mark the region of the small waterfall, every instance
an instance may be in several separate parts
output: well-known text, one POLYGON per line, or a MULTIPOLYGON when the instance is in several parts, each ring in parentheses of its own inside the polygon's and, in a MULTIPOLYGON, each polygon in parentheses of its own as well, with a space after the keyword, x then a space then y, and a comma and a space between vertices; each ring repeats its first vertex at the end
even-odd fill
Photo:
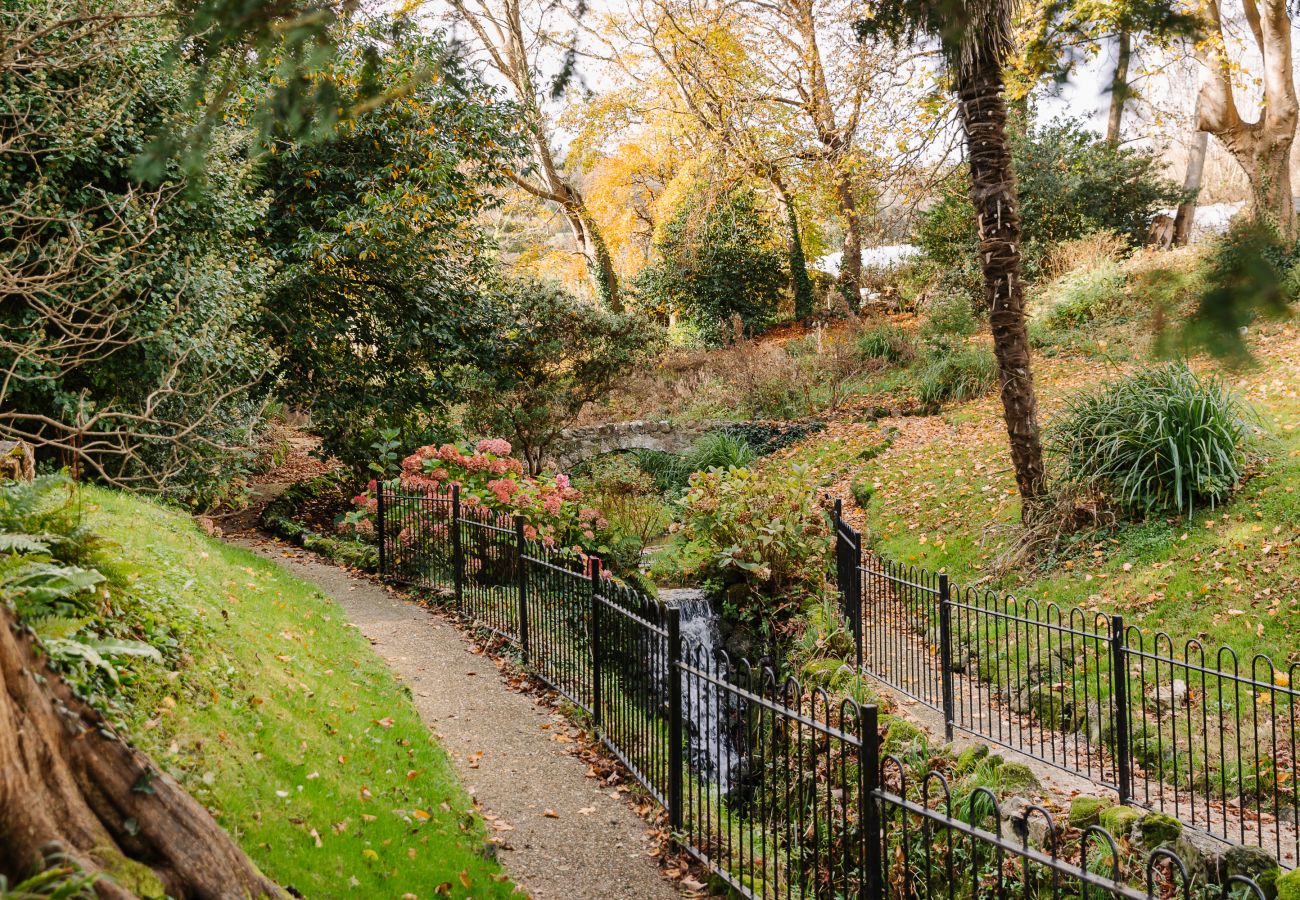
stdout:
MULTIPOLYGON (((732 735, 727 725, 738 712, 737 699, 732 695, 690 676, 683 678, 682 690, 688 735, 688 748, 691 768, 725 794, 729 791, 732 774, 739 762, 732 735)), ((683 655, 688 659, 708 660, 711 668, 720 639, 717 617, 703 591, 692 588, 660 590, 660 600, 679 606, 683 655)), ((725 670, 719 662, 717 675, 725 677, 725 670)))

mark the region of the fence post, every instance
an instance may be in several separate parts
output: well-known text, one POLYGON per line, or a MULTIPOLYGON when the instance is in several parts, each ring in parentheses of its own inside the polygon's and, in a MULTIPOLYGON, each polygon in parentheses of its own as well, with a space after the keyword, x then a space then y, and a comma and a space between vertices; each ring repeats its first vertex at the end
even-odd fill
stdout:
POLYGON ((455 606, 457 613, 461 613, 463 609, 464 563, 461 535, 460 521, 461 517, 460 484, 452 484, 451 516, 450 529, 452 551, 453 585, 455 606))
POLYGON ((945 723, 945 740, 951 742, 953 738, 955 714, 955 700, 953 679, 951 619, 951 599, 949 579, 947 573, 940 573, 938 577, 939 591, 939 615, 942 701, 945 723))
POLYGON ((680 629, 680 609, 673 607, 667 610, 668 703, 669 707, 668 738, 668 807, 670 830, 680 832, 683 826, 683 782, 684 778, 683 729, 684 707, 682 695, 682 645, 680 629))
POLYGON ((852 633, 854 638, 857 670, 860 674, 863 668, 863 644, 864 640, 863 605, 863 583, 861 561, 861 533, 852 532, 853 536, 847 543, 849 548, 846 557, 847 580, 852 593, 852 599, 849 605, 852 622, 852 633))
POLYGON ((883 863, 882 832, 877 794, 880 786, 879 728, 877 707, 873 704, 863 708, 862 744, 860 804, 859 814, 865 841, 864 865, 866 872, 866 900, 883 900, 883 863))
POLYGON ((376 526, 378 534, 378 571, 381 579, 387 576, 386 517, 384 486, 382 478, 376 480, 377 503, 376 514, 376 526))
POLYGON ((1115 751, 1119 799, 1121 804, 1127 803, 1132 797, 1131 772, 1131 753, 1129 729, 1129 709, 1127 661, 1123 617, 1117 614, 1111 616, 1111 676, 1115 715, 1115 751))
POLYGON ((527 584, 528 580, 526 559, 525 521, 523 515, 515 515, 514 521, 518 591, 518 606, 519 628, 518 633, 523 659, 526 663, 529 658, 529 629, 527 611, 527 584))
POLYGON ((591 562, 590 644, 592 659, 592 719, 598 734, 602 724, 602 704, 601 663, 603 644, 600 626, 600 606, 601 562, 599 558, 592 557, 591 562))

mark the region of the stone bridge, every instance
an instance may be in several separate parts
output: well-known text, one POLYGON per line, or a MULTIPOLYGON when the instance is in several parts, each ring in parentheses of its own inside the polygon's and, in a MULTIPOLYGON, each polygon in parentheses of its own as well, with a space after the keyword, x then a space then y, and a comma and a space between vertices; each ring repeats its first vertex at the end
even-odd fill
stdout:
POLYGON ((681 453, 690 447, 700 436, 717 427, 719 423, 707 422, 684 424, 674 424, 667 421, 649 421, 635 420, 600 425, 564 429, 548 454, 546 461, 561 471, 566 471, 582 460, 605 453, 638 449, 654 450, 671 453, 681 453))

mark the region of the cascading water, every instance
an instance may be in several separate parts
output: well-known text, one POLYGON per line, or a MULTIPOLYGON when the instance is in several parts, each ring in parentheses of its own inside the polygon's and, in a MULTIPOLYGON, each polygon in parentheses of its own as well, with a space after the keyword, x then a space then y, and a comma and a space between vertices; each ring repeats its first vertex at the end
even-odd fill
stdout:
MULTIPOLYGON (((736 713, 734 695, 720 690, 699 678, 687 676, 682 681, 683 707, 685 711, 691 769, 725 794, 729 791, 732 774, 739 760, 728 725, 736 713)), ((707 661, 706 671, 713 671, 720 638, 717 617, 703 591, 692 588, 660 590, 660 600, 679 606, 683 655, 686 660, 707 661)), ((717 676, 721 678, 727 674, 721 663, 717 663, 717 676)))

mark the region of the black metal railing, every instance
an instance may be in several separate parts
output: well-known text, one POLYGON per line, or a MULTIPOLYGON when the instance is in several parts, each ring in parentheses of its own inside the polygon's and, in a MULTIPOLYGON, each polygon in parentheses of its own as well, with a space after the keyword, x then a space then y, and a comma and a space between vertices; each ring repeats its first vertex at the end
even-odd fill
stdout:
MULTIPOLYGON (((1006 817, 995 796, 982 788, 960 803, 942 775, 921 759, 922 779, 909 785, 907 761, 881 755, 881 727, 875 707, 831 698, 822 688, 808 690, 797 680, 714 651, 683 631, 682 611, 607 576, 597 560, 528 541, 524 523, 447 495, 415 494, 380 485, 377 518, 381 577, 434 591, 449 608, 514 644, 530 671, 587 713, 598 737, 665 811, 676 841, 740 896, 770 900, 801 898, 1033 897, 1051 891, 1053 896, 1190 897, 1192 883, 1173 854, 1160 850, 1144 861, 1124 861, 1113 839, 1096 829, 1075 845, 1050 822, 1013 840, 1003 834, 1006 817), (1107 867, 1101 871, 1089 855, 1089 841, 1108 846, 1107 867)), ((1240 879, 1221 888, 1226 899, 1232 886, 1265 897, 1255 884, 1240 879)), ((862 575, 856 560, 839 575, 850 586, 862 575)))
POLYGON ((1178 642, 1163 632, 1147 632, 1120 617, 953 586, 945 574, 900 567, 863 553, 859 534, 840 520, 836 509, 836 572, 857 571, 842 593, 842 609, 862 653, 860 670, 942 713, 949 735, 957 728, 1114 789, 1122 802, 1170 814, 1190 827, 1226 842, 1263 847, 1292 869, 1300 852, 1300 787, 1297 783, 1297 726, 1300 715, 1300 662, 1283 668, 1261 653, 1245 665, 1230 647, 1211 651, 1196 639, 1178 642))

